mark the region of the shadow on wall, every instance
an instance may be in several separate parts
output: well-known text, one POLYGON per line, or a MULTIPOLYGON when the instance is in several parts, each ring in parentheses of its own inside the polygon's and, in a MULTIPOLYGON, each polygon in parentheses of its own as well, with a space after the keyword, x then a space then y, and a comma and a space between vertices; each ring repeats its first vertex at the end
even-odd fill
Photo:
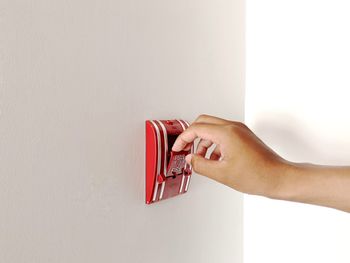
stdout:
POLYGON ((283 157, 291 161, 298 162, 329 163, 335 161, 333 156, 330 156, 329 152, 321 148, 317 142, 313 127, 295 116, 285 113, 280 113, 270 112, 268 113, 259 114, 259 115, 252 124, 252 128, 257 135, 269 146, 283 157))

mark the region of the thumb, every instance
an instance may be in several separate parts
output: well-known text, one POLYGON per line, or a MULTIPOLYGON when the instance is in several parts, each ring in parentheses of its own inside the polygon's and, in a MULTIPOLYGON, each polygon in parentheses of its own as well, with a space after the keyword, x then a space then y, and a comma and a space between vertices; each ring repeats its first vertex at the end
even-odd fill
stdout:
POLYGON ((191 154, 187 156, 186 157, 186 161, 192 165, 194 172, 212 178, 216 177, 214 176, 218 169, 218 161, 207 159, 197 154, 191 154))

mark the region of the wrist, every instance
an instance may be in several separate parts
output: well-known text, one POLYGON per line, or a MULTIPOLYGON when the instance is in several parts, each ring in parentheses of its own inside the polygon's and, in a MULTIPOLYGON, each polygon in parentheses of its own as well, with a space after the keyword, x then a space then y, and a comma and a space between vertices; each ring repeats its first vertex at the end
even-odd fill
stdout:
POLYGON ((303 179, 302 174, 305 173, 305 168, 302 164, 290 162, 288 161, 282 160, 279 164, 275 170, 276 170, 274 174, 275 182, 274 186, 271 190, 271 192, 266 196, 273 199, 288 200, 295 200, 299 194, 297 193, 300 189, 299 185, 302 184, 301 180, 303 179))
POLYGON ((350 181, 350 166, 339 166, 337 167, 316 165, 304 163, 294 163, 285 161, 281 161, 277 168, 273 169, 272 177, 274 178, 272 190, 267 192, 264 196, 274 199, 284 200, 324 206, 334 208, 345 211, 350 212, 350 195, 349 191, 350 181))

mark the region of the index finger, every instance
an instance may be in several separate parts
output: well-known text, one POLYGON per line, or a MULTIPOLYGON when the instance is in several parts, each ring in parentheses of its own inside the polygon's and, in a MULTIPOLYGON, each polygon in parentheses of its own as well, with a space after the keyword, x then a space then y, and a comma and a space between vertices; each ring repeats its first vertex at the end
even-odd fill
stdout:
POLYGON ((220 144, 220 139, 222 132, 221 126, 216 124, 202 123, 193 123, 191 126, 179 135, 173 145, 172 150, 177 152, 183 150, 188 144, 193 143, 196 138, 199 138, 209 140, 216 144, 220 144))

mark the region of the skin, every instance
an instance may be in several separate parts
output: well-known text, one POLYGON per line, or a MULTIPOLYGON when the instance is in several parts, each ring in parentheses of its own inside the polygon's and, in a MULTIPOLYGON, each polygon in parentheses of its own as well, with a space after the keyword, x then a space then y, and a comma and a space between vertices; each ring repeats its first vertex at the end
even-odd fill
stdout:
POLYGON ((309 164, 295 163, 285 160, 265 144, 243 123, 221 119, 214 116, 200 115, 189 128, 179 135, 172 148, 173 151, 189 150, 197 138, 199 142, 195 154, 186 155, 186 162, 191 164, 195 172, 205 176, 241 192, 254 195, 258 195, 276 199, 306 203, 329 207, 350 212, 350 167, 324 166, 309 164), (207 149, 213 145, 214 149, 211 153, 207 149))

